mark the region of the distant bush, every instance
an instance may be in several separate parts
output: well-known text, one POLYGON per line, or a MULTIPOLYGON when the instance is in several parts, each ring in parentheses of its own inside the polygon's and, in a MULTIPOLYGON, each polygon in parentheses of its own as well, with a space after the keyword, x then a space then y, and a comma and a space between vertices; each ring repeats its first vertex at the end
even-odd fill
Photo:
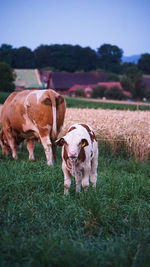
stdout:
POLYGON ((3 104, 7 98, 10 94, 10 92, 1 92, 0 90, 0 104, 3 104))
POLYGON ((80 97, 85 97, 85 93, 83 89, 81 88, 77 88, 75 92, 75 96, 80 97))
POLYGON ((101 98, 105 96, 105 93, 107 89, 106 86, 98 86, 94 88, 93 89, 91 97, 94 98, 101 98))
POLYGON ((110 83, 111 81, 114 82, 120 82, 119 74, 118 76, 117 74, 110 72, 108 72, 107 75, 107 79, 110 83))
POLYGON ((11 92, 14 90, 15 84, 14 86, 15 75, 13 70, 8 64, 4 62, 0 62, 0 91, 7 92, 11 92))
POLYGON ((113 87, 112 87, 108 90, 105 92, 105 97, 108 99, 121 100, 126 99, 126 97, 120 89, 116 86, 115 86, 113 87))

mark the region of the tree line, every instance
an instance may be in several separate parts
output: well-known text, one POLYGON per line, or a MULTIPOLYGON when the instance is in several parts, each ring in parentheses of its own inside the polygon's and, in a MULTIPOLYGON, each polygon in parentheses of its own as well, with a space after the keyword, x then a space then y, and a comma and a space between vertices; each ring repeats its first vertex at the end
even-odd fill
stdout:
POLYGON ((10 75, 11 69, 7 70, 8 66, 13 69, 17 68, 22 69, 30 69, 34 68, 51 70, 56 71, 65 71, 69 72, 84 71, 105 71, 107 74, 108 81, 120 81, 124 89, 131 92, 134 98, 138 98, 149 97, 142 79, 142 74, 150 74, 150 54, 147 53, 142 55, 137 64, 131 63, 122 63, 123 50, 116 45, 106 44, 101 45, 96 51, 88 47, 84 48, 78 45, 71 45, 67 44, 61 45, 57 44, 51 45, 41 45, 34 50, 33 51, 29 48, 24 46, 19 48, 13 48, 12 45, 2 44, 0 47, 0 91, 3 90, 5 91, 12 90, 13 85, 9 86, 10 80, 15 80, 14 74, 10 75), (4 81, 3 71, 5 74, 5 81, 8 80, 7 85, 4 81))
MULTIPOLYGON (((97 49, 97 52, 89 47, 84 48, 78 45, 66 45, 68 44, 61 45, 57 44, 51 45, 41 45, 34 50, 33 51, 29 48, 24 46, 19 48, 13 48, 12 45, 2 44, 0 47, 0 62, 5 62, 13 68, 25 69, 36 68, 40 69, 47 68, 51 69, 54 71, 65 71, 69 72, 82 71, 89 71, 102 70, 112 72, 118 74, 123 73, 125 69, 131 64, 127 63, 122 64, 123 50, 115 45, 108 44, 104 44, 97 49)), ((150 54, 147 53, 142 55, 138 62, 137 66, 142 72, 146 74, 150 74, 150 54)))

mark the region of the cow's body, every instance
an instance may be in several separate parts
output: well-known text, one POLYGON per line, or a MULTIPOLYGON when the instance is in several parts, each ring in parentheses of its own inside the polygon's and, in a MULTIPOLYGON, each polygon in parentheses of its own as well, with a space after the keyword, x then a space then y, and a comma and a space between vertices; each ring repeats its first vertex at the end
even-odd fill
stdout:
POLYGON ((93 187, 96 187, 97 176, 98 156, 98 145, 96 140, 95 135, 91 127, 86 124, 73 124, 69 129, 67 133, 64 137, 57 141, 57 145, 62 146, 62 168, 64 175, 64 194, 67 194, 71 184, 71 174, 75 176, 76 184, 76 192, 80 192, 81 183, 84 189, 87 189, 89 185, 89 176, 92 183, 93 187))
POLYGON ((56 139, 62 127, 64 120, 66 105, 63 97, 56 93, 55 91, 49 89, 47 90, 27 90, 19 92, 15 92, 10 95, 5 102, 3 106, 1 115, 2 119, 2 128, 0 142, 3 150, 5 154, 9 154, 9 146, 12 152, 12 156, 17 159, 16 146, 20 144, 23 140, 27 139, 27 148, 29 152, 29 159, 34 161, 34 155, 33 151, 34 147, 34 140, 39 137, 44 148, 47 160, 48 165, 53 165, 53 150, 55 150, 54 142, 56 139))

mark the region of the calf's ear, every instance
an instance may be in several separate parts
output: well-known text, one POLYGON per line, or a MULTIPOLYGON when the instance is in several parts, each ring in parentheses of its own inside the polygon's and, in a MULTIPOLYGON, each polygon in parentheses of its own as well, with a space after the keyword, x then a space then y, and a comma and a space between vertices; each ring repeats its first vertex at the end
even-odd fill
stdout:
POLYGON ((82 148, 88 146, 89 144, 87 140, 86 139, 82 139, 81 142, 81 146, 82 148))
POLYGON ((63 146, 65 142, 64 138, 61 138, 55 141, 55 142, 57 146, 63 146))

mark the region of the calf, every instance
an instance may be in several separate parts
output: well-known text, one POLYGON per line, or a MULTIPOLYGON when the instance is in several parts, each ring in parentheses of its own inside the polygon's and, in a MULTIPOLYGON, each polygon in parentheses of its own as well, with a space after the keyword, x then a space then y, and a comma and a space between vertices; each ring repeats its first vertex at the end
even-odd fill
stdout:
POLYGON ((56 141, 57 145, 62 147, 62 168, 64 175, 64 194, 68 194, 69 189, 71 184, 71 174, 75 177, 76 183, 76 192, 80 192, 81 185, 86 190, 89 185, 89 176, 93 187, 96 187, 97 176, 98 156, 98 144, 94 133, 91 127, 86 124, 73 124, 69 129, 66 135, 62 138, 56 141))

